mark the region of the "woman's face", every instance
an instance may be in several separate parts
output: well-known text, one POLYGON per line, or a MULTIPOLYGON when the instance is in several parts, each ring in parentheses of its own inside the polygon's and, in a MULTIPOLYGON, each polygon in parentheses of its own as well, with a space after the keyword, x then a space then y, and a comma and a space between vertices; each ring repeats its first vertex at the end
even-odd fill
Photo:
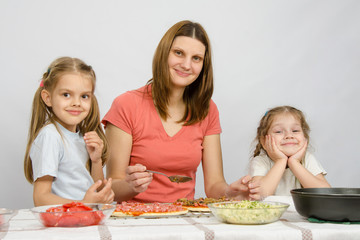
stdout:
POLYGON ((302 147, 305 142, 305 137, 299 119, 295 118, 293 114, 287 113, 276 115, 267 133, 274 138, 276 144, 280 151, 282 151, 285 155, 290 156, 294 155, 302 147))
POLYGON ((183 36, 179 36, 174 39, 169 55, 168 59, 169 71, 170 73, 172 86, 175 88, 184 88, 194 82, 197 78, 202 70, 205 53, 206 48, 203 43, 196 39, 189 37, 183 36))

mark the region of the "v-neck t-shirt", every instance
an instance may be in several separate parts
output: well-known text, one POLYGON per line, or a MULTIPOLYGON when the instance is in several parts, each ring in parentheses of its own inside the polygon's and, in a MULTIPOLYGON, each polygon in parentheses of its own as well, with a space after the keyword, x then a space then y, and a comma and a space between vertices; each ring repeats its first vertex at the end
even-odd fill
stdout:
POLYGON ((168 175, 180 175, 189 176, 194 180, 184 183, 174 183, 164 176, 157 174, 153 174, 153 179, 146 191, 135 196, 133 200, 143 202, 173 202, 180 198, 194 199, 196 172, 198 167, 202 159, 202 144, 205 136, 217 134, 221 133, 219 113, 215 103, 211 100, 208 114, 205 119, 198 123, 188 126, 184 126, 172 137, 167 134, 164 128, 151 96, 151 86, 145 86, 140 89, 129 91, 119 96, 114 100, 110 109, 101 122, 105 125, 109 122, 132 136, 132 147, 130 157, 130 165, 140 164, 145 165, 147 169, 162 172, 168 175))

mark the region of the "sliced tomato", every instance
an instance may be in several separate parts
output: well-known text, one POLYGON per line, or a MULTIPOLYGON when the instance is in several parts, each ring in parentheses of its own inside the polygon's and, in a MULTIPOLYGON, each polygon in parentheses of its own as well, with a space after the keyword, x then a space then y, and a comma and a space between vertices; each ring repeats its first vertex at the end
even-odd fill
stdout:
POLYGON ((45 226, 48 227, 52 227, 57 226, 57 223, 60 216, 61 218, 61 213, 57 214, 54 214, 50 212, 46 212, 44 213, 40 213, 40 218, 45 226))
POLYGON ((71 214, 67 213, 69 214, 65 214, 58 219, 57 226, 60 227, 72 227, 81 226, 81 218, 75 214, 71 214))
POLYGON ((62 227, 67 227, 84 226, 95 225, 100 223, 104 216, 104 214, 100 211, 92 212, 93 209, 87 206, 80 202, 71 202, 58 207, 52 207, 47 209, 45 213, 41 213, 40 217, 45 226, 50 227, 55 227, 53 226, 62 227))

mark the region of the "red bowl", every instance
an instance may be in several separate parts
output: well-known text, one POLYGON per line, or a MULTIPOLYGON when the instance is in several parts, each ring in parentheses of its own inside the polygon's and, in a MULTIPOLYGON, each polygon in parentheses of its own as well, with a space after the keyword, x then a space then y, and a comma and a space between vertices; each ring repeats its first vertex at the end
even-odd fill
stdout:
POLYGON ((52 205, 36 207, 32 208, 31 211, 42 224, 47 227, 78 227, 95 225, 102 224, 109 218, 115 209, 117 205, 107 204, 99 204, 96 203, 92 204, 83 204, 91 209, 91 210, 68 211, 64 212, 60 210, 63 205, 52 205), (49 209, 59 209, 49 213, 49 209))

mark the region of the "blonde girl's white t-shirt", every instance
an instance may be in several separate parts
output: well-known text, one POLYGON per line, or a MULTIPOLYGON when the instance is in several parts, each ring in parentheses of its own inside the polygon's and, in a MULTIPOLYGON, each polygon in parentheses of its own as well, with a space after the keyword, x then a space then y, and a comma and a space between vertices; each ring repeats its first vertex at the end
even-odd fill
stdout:
POLYGON ((42 128, 33 143, 30 152, 30 157, 32 162, 34 181, 38 178, 48 175, 54 177, 52 185, 52 193, 53 193, 61 197, 76 200, 81 200, 88 189, 94 182, 86 166, 89 156, 82 136, 79 132, 75 133, 68 130, 59 124, 56 124, 62 133, 62 137, 53 124, 48 124, 42 128))
MULTIPOLYGON (((257 156, 250 161, 250 174, 253 178, 253 176, 265 176, 272 167, 273 167, 274 163, 267 155, 265 151, 261 151, 260 155, 257 156)), ((300 183, 292 172, 290 168, 286 168, 284 173, 279 183, 274 195, 282 195, 284 196, 291 195, 290 190, 298 188, 302 188, 300 183)), ((303 160, 302 165, 311 173, 315 176, 321 173, 321 174, 326 175, 327 173, 321 165, 311 153, 306 152, 304 162, 303 160)))

